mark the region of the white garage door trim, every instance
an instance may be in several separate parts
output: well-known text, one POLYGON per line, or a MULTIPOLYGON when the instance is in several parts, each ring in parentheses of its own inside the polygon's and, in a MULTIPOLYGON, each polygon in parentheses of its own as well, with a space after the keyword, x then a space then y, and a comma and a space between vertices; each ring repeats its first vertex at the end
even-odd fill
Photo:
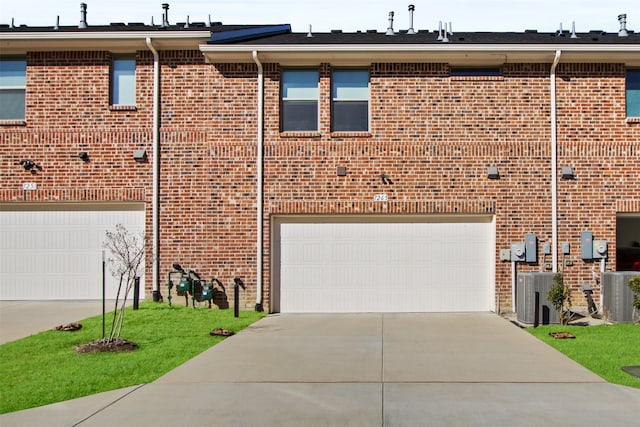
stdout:
POLYGON ((495 225, 493 215, 409 215, 311 216, 279 215, 272 218, 271 246, 272 250, 271 307, 274 312, 440 312, 485 311, 495 310, 495 268, 494 264, 495 242, 495 225))
MULTIPOLYGON (((102 298, 102 253, 106 230, 115 230, 116 224, 121 223, 131 232, 143 232, 145 225, 144 203, 115 203, 0 203, 0 300, 97 300, 102 298)), ((115 299, 119 281, 112 276, 107 264, 105 293, 107 299, 115 299)), ((144 278, 142 276, 140 298, 144 297, 144 278)))

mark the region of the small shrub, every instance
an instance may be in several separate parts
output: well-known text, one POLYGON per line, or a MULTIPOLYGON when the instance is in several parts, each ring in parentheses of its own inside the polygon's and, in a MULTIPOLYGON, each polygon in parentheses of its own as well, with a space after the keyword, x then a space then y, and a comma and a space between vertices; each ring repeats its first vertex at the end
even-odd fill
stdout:
POLYGON ((570 310, 572 306, 571 294, 569 286, 564 285, 563 277, 563 273, 556 273, 553 278, 553 284, 547 295, 549 301, 557 311, 561 325, 566 325, 570 319, 570 310))

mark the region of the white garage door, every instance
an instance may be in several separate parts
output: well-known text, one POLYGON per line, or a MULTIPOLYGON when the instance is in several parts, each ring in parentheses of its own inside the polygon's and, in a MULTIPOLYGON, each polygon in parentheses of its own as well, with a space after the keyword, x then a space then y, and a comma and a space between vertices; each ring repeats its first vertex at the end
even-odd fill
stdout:
MULTIPOLYGON (((115 224, 122 224, 131 232, 144 231, 144 206, 140 204, 8 204, 0 205, 0 300, 102 299, 102 251, 106 230, 115 230, 115 224)), ((106 299, 115 299, 118 281, 112 276, 108 265, 106 271, 106 299)), ((144 277, 140 289, 144 289, 144 277)))
POLYGON ((453 216, 449 217, 431 217, 391 218, 379 217, 339 218, 323 217, 310 219, 299 217, 280 217, 275 219, 273 233, 274 263, 272 304, 274 311, 287 312, 441 312, 486 311, 494 309, 494 228, 492 218, 484 216, 453 216))

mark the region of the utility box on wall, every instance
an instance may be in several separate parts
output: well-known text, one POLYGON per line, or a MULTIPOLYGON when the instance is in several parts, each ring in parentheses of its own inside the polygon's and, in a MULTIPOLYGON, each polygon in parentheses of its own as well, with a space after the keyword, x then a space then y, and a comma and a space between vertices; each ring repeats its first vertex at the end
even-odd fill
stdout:
POLYGON ((595 259, 606 259, 607 257, 607 250, 608 252, 607 242, 604 240, 594 240, 593 243, 593 247, 592 258, 595 259))
POLYGON ((589 260, 593 258, 593 233, 589 231, 582 231, 580 240, 581 244, 581 258, 584 260, 589 260))
POLYGON ((537 263, 537 239, 536 235, 531 233, 532 234, 525 234, 525 261, 528 263, 537 263))
POLYGON ((555 273, 535 272, 529 273, 518 273, 516 285, 516 304, 517 320, 522 323, 529 324, 555 324, 559 323, 558 315, 553 306, 548 299, 548 295, 549 291, 553 285, 553 277, 555 273))
POLYGON ((511 246, 511 261, 514 262, 521 262, 525 261, 525 245, 522 243, 512 243, 511 246))

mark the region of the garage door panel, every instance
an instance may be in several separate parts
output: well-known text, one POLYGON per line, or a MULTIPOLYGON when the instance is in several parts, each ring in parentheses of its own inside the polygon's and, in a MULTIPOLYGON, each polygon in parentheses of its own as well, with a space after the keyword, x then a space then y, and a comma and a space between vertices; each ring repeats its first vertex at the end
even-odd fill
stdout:
POLYGON ((377 222, 372 220, 359 222, 332 222, 327 218, 317 223, 290 222, 285 218, 276 224, 279 240, 275 243, 280 251, 277 265, 279 282, 280 312, 340 312, 487 311, 491 309, 493 268, 493 226, 490 218, 464 222, 449 219, 443 222, 377 222))
MULTIPOLYGON (((102 299, 102 254, 105 231, 115 229, 115 224, 122 223, 129 231, 138 232, 144 230, 144 206, 140 204, 119 209, 121 205, 78 205, 43 204, 32 206, 30 211, 23 206, 2 206, 0 213, 0 280, 0 299, 102 299)), ((106 295, 110 300, 116 296, 118 283, 107 267, 106 282, 106 295)))

